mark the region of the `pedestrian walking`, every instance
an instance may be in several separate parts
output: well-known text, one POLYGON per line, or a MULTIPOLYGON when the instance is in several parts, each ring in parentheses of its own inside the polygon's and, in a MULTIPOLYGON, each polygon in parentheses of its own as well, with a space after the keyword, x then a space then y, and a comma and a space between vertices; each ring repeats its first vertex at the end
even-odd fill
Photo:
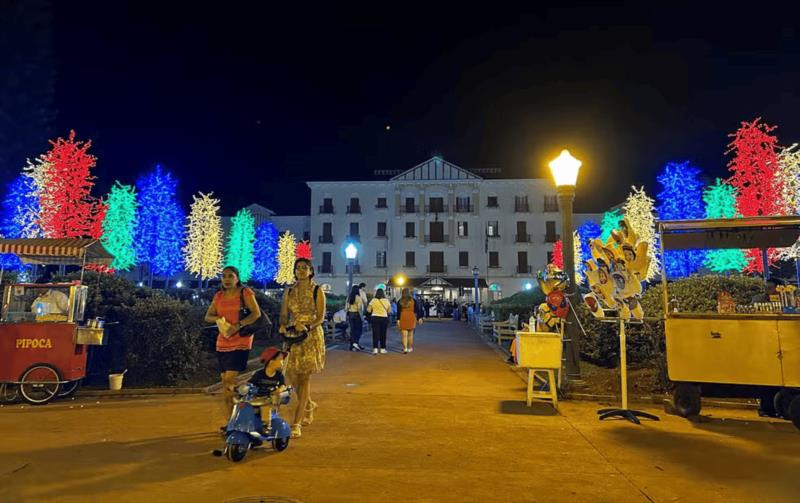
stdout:
POLYGON ((360 293, 360 288, 357 286, 353 286, 347 299, 347 317, 350 330, 350 351, 360 351, 363 349, 359 344, 363 329, 362 314, 364 306, 360 293))
POLYGON ((367 308, 371 320, 373 343, 373 354, 386 354, 386 334, 388 326, 389 314, 391 310, 391 306, 385 295, 384 290, 380 288, 376 292, 374 297, 370 302, 367 308))
POLYGON ((413 341, 414 333, 417 323, 417 305, 408 288, 402 290, 401 298, 398 304, 398 310, 399 314, 398 321, 398 327, 401 333, 403 352, 405 354, 413 351, 413 341))

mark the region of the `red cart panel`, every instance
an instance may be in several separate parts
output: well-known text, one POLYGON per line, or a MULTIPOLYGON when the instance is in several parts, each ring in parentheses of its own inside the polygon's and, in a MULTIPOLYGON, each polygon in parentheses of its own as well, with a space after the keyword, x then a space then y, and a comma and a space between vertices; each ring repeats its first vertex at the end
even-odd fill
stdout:
POLYGON ((0 323, 0 381, 18 381, 25 370, 33 364, 40 363, 52 365, 57 370, 64 381, 79 379, 85 377, 87 354, 87 348, 83 345, 77 345, 73 342, 76 328, 75 323, 0 323))

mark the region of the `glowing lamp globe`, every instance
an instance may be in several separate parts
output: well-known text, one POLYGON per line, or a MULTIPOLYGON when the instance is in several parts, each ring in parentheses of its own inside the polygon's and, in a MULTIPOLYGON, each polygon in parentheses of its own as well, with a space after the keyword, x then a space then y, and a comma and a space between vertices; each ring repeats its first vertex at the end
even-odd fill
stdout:
POLYGON ((405 276, 401 275, 400 275, 395 278, 394 283, 399 286, 403 286, 405 284, 406 280, 405 276))
POLYGON ((345 253, 346 257, 348 260, 352 260, 356 258, 358 251, 357 247, 352 243, 349 243, 345 249, 345 253))
POLYGON ((176 284, 177 289, 178 288, 182 288, 183 286, 182 282, 180 281, 179 280, 176 284))
POLYGON ((564 149, 557 158, 550 162, 549 165, 556 187, 569 186, 575 186, 577 181, 578 173, 581 166, 582 162, 572 156, 567 149, 564 149))
POLYGON ((525 289, 527 290, 531 290, 532 288, 532 283, 528 282, 529 283, 525 283, 525 289))

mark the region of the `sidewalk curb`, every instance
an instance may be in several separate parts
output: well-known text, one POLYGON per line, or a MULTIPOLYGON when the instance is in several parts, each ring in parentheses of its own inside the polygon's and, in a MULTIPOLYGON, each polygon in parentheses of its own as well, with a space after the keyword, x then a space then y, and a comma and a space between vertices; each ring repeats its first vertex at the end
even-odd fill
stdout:
POLYGON ((116 391, 110 390, 92 390, 82 389, 77 392, 76 397, 107 398, 125 398, 145 396, 183 395, 197 394, 201 394, 205 392, 205 388, 129 388, 116 391))

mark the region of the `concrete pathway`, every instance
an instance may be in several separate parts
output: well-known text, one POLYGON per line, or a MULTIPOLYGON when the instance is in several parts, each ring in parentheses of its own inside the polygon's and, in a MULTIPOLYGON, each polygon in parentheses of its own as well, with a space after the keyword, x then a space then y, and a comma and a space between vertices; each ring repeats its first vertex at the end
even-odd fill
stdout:
POLYGON ((635 426, 625 422, 598 422, 594 403, 564 402, 558 415, 547 405, 524 407, 525 385, 490 347, 462 323, 438 320, 419 328, 414 354, 400 354, 397 331, 390 330, 390 355, 375 355, 331 349, 325 372, 314 379, 312 395, 319 404, 317 419, 282 453, 255 450, 239 465, 209 455, 223 443, 212 431, 219 423, 218 397, 185 396, 130 400, 76 400, 36 408, 17 405, 0 409, 0 430, 6 433, 0 446, 0 501, 225 501, 248 496, 269 496, 309 502, 364 501, 609 501, 796 501, 800 490, 800 435, 789 422, 759 420, 749 411, 711 410, 706 422, 694 424, 649 407, 663 420, 635 426))

